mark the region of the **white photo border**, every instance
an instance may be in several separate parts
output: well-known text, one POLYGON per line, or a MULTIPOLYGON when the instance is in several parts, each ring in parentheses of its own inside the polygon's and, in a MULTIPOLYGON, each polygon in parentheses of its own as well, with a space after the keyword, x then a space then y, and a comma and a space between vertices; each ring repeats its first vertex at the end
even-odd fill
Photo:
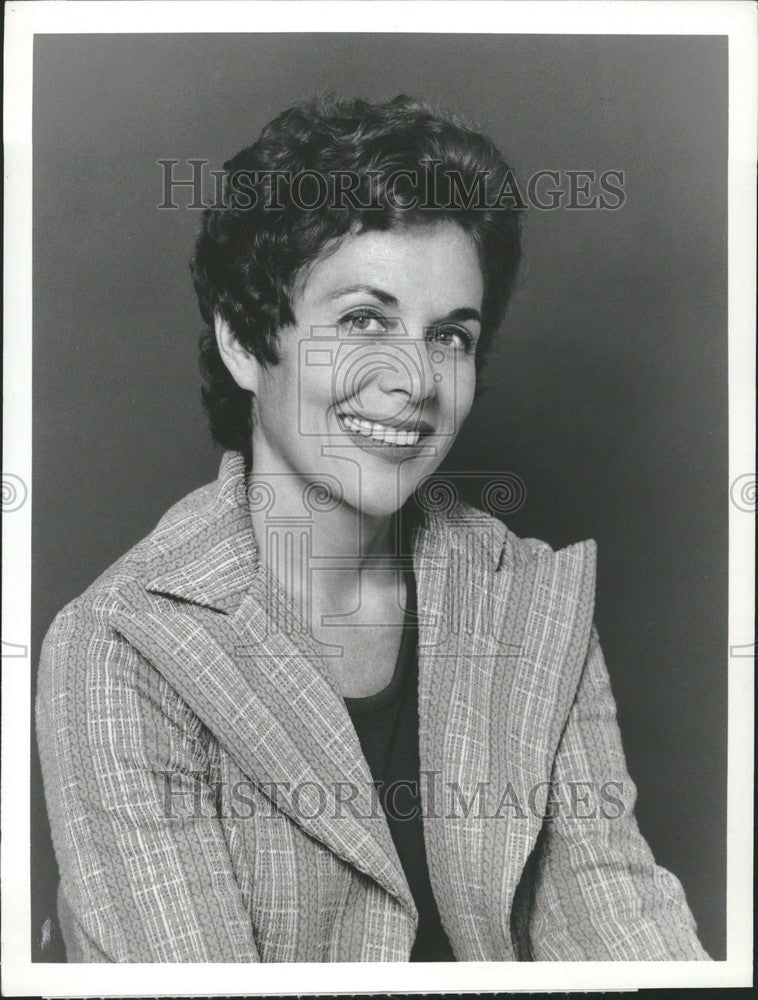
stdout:
POLYGON ((124 966, 32 963, 30 937, 30 637, 32 456, 32 64, 34 34, 69 33, 135 33, 290 32, 350 32, 463 33, 514 34, 728 35, 729 65, 728 254, 729 494, 737 487, 750 499, 747 508, 729 504, 729 615, 728 680, 727 959, 721 962, 375 964, 370 969, 370 992, 462 992, 748 986, 752 980, 754 600, 755 486, 755 402, 756 202, 754 175, 757 148, 756 43, 757 10, 751 2, 548 0, 539 3, 502 0, 461 4, 452 0, 375 0, 370 4, 348 0, 279 0, 119 2, 42 0, 7 4, 5 27, 5 211, 3 559, 2 736, 2 960, 6 995, 83 996, 352 993, 367 991, 365 964, 281 965, 249 965, 137 964, 124 966))

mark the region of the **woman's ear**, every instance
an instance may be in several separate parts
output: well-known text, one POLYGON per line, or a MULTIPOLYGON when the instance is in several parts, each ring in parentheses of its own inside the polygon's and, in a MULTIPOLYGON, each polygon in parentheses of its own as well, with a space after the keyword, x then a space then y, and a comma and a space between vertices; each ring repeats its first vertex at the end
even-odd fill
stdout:
POLYGON ((219 352, 226 367, 239 387, 257 393, 261 367, 255 356, 241 345, 232 331, 227 321, 216 312, 214 316, 214 331, 219 352))

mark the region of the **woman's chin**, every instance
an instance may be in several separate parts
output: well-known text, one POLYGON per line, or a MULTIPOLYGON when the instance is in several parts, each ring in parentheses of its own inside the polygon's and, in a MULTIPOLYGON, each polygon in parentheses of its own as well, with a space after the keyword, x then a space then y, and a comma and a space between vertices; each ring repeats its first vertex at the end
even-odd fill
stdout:
MULTIPOLYGON (((413 490, 404 483, 402 489, 398 488, 399 483, 382 483, 368 484, 361 491, 360 496, 352 497, 352 506, 366 517, 381 519, 390 518, 404 505, 413 490)), ((415 489, 416 482, 412 485, 415 489)))
POLYGON ((361 503, 358 508, 362 515, 372 518, 383 519, 393 517, 404 503, 406 498, 399 499, 396 497, 391 500, 382 501, 381 498, 373 498, 369 501, 361 503))

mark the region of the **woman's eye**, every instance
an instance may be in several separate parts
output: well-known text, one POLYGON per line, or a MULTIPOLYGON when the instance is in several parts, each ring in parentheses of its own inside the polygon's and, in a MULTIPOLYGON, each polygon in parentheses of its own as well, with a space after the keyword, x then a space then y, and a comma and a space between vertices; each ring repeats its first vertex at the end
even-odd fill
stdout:
POLYGON ((386 320, 378 314, 362 311, 347 314, 341 321, 341 325, 347 330, 348 334, 372 334, 379 335, 384 333, 388 327, 386 320))
POLYGON ((457 349, 469 353, 475 348, 475 340, 472 334, 467 330, 463 328, 455 326, 443 326, 434 328, 430 331, 432 340, 445 346, 451 346, 457 349))

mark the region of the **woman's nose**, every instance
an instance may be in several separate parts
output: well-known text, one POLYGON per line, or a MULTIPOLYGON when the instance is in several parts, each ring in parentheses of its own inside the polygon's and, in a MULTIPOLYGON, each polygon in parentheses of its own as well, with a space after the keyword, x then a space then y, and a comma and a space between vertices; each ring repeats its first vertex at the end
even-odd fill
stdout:
POLYGON ((422 401, 436 394, 437 384, 429 348, 425 340, 409 339, 405 343, 394 346, 391 361, 377 369, 377 383, 380 389, 387 393, 401 393, 408 396, 414 403, 422 401))

